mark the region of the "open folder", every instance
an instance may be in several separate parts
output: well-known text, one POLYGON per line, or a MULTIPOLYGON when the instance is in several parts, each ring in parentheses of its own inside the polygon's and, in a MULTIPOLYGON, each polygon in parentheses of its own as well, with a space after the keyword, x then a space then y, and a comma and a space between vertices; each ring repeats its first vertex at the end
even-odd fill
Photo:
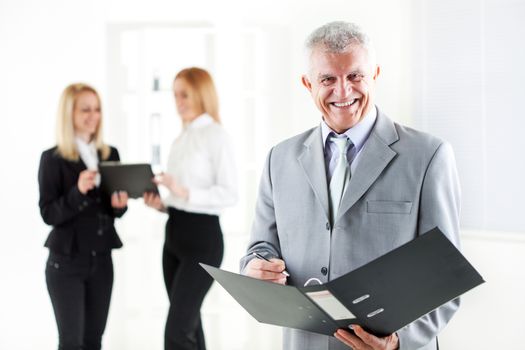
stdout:
POLYGON ((365 265, 325 284, 303 287, 281 285, 229 272, 204 264, 200 265, 245 308, 259 322, 308 331, 332 336, 338 328, 346 328, 351 324, 358 324, 375 335, 382 336, 392 333, 447 302, 485 282, 481 276, 438 228, 434 229, 376 259, 365 265))
POLYGON ((99 171, 101 175, 101 186, 104 191, 110 194, 116 191, 127 191, 129 198, 137 198, 142 197, 145 192, 159 193, 157 187, 153 180, 154 175, 151 168, 150 164, 145 163, 131 164, 124 164, 117 162, 103 162, 99 164, 99 171))

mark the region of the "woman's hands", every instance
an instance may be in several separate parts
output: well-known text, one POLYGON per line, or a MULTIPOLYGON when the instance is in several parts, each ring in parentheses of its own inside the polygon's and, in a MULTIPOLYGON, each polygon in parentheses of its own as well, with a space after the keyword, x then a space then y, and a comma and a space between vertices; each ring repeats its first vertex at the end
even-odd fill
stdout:
POLYGON ((117 209, 121 209, 127 206, 128 196, 127 192, 123 191, 119 191, 114 193, 113 193, 111 197, 111 205, 112 207, 117 209))
POLYGON ((174 196, 179 197, 187 201, 189 197, 189 193, 188 189, 178 184, 176 180, 170 175, 165 173, 160 174, 155 176, 153 180, 154 183, 165 186, 174 196))
MULTIPOLYGON (((79 177, 77 182, 77 186, 80 192, 85 195, 96 186, 96 177, 98 173, 96 170, 84 170, 80 172, 79 177)), ((127 192, 123 191, 119 191, 111 194, 111 205, 113 208, 120 209, 127 207, 128 196, 127 192)))
POLYGON ((164 212, 166 209, 162 202, 161 198, 160 198, 159 194, 154 193, 150 192, 147 192, 143 194, 143 199, 145 204, 150 207, 164 212))
POLYGON ((80 172, 79 177, 77 182, 77 186, 79 190, 83 195, 87 194, 87 192, 93 189, 96 185, 95 178, 96 180, 97 171, 95 170, 83 170, 85 171, 80 172))
MULTIPOLYGON (((155 184, 164 186, 175 196, 183 199, 187 201, 189 197, 189 193, 188 189, 178 184, 176 180, 170 175, 165 173, 160 174, 155 176, 152 180, 155 184)), ((156 193, 147 192, 143 194, 143 199, 145 204, 150 207, 158 210, 164 212, 166 211, 166 208, 162 202, 160 195, 156 193)))

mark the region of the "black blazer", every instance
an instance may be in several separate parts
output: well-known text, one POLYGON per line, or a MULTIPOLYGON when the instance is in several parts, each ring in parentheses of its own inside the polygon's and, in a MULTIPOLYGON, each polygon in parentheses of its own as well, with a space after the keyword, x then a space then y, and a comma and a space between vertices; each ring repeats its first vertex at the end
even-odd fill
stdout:
MULTIPOLYGON (((63 158, 57 153, 57 146, 43 152, 41 157, 38 176, 40 196, 39 205, 42 218, 46 224, 53 226, 45 244, 52 252, 65 255, 70 255, 76 252, 108 252, 113 248, 119 248, 123 245, 113 225, 115 217, 121 217, 128 208, 118 209, 112 208, 110 195, 102 192, 98 187, 84 195, 79 191, 77 183, 80 172, 86 170, 86 166, 82 160, 70 161, 63 158)), ((112 147, 108 161, 119 161, 119 155, 116 148, 112 147)))

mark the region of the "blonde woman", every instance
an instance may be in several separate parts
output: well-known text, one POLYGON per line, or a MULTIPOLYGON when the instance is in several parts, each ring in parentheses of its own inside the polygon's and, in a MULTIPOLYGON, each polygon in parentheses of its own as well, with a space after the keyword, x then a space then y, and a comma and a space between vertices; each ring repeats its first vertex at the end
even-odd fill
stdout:
POLYGON ((101 348, 101 342, 107 319, 113 282, 113 268, 111 250, 123 246, 113 226, 114 217, 121 217, 127 209, 128 195, 124 192, 107 195, 98 188, 100 180, 96 170, 99 161, 119 161, 119 155, 116 149, 105 144, 102 139, 102 119, 100 98, 95 89, 85 84, 69 85, 63 92, 60 100, 57 123, 57 145, 42 153, 38 175, 40 195, 39 204, 42 218, 52 229, 45 243, 50 252, 46 268, 46 281, 58 328, 60 350, 79 349, 93 350, 101 348))
POLYGON ((234 159, 228 136, 220 123, 217 94, 210 74, 205 70, 195 67, 182 70, 176 75, 173 85, 173 89, 177 110, 183 124, 183 130, 173 143, 168 161, 166 173, 156 177, 155 182, 169 189, 169 195, 163 202, 158 195, 144 193, 144 200, 147 205, 170 214, 166 226, 166 235, 163 256, 163 268, 165 282, 170 302, 170 306, 165 331, 165 350, 205 350, 205 344, 200 315, 200 309, 204 298, 212 283, 212 278, 197 264, 201 262, 215 266, 220 266, 223 255, 223 238, 218 216, 223 208, 236 203, 237 195, 234 159))

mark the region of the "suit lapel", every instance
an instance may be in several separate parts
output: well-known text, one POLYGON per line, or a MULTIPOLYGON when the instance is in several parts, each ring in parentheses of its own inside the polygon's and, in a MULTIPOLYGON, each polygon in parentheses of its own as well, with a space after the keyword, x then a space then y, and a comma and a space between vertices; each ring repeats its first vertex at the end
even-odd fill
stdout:
MULTIPOLYGON (((68 165, 77 173, 79 173, 82 171, 87 169, 87 167, 86 165, 80 156, 79 157, 78 161, 67 161, 68 165)), ((101 162, 102 156, 101 151, 97 149, 97 154, 99 161, 100 162, 101 162)))
POLYGON ((325 214, 327 220, 329 220, 328 197, 327 181, 326 176, 322 139, 320 127, 318 127, 313 129, 310 135, 304 143, 304 151, 299 155, 298 160, 311 187, 325 214))
POLYGON ((336 220, 343 215, 356 203, 377 179, 383 171, 397 154, 397 153, 390 148, 391 144, 398 140, 398 134, 392 121, 378 110, 377 120, 374 127, 369 137, 359 155, 359 162, 353 174, 346 190, 343 196, 336 220))
POLYGON ((78 174, 82 171, 87 169, 86 165, 85 164, 81 158, 79 156, 79 160, 77 161, 66 161, 67 165, 77 174, 78 174))

